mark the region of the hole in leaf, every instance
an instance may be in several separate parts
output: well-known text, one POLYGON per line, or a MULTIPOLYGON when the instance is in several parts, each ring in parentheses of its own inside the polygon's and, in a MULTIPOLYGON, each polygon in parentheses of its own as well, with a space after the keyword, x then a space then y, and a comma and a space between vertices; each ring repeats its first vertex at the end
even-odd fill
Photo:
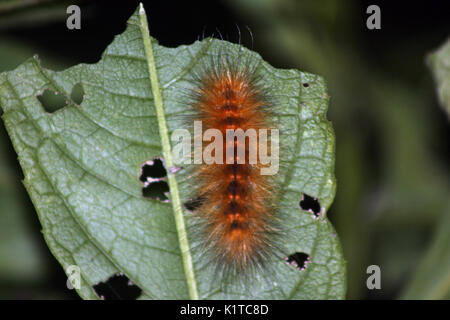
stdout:
POLYGON ((82 83, 77 83, 72 89, 71 96, 71 100, 75 102, 75 103, 79 105, 83 102, 84 98, 84 90, 81 84, 82 83))
POLYGON ((118 273, 109 278, 105 282, 101 282, 93 286, 93 288, 99 297, 104 300, 135 300, 141 295, 142 291, 139 287, 132 283, 130 279, 126 276, 124 274, 118 273))
POLYGON ((68 103, 65 96, 64 95, 54 91, 54 90, 49 89, 45 89, 43 93, 37 96, 37 98, 47 113, 52 113, 68 105, 68 103))
POLYGON ((308 88, 309 87, 309 83, 303 83, 303 87, 308 88))
POLYGON ((190 211, 194 211, 200 207, 203 203, 204 202, 204 198, 203 196, 199 196, 199 197, 192 199, 188 201, 184 204, 185 208, 190 211))
POLYGON ((169 192, 169 187, 167 183, 167 182, 159 180, 160 181, 155 181, 150 183, 146 186, 143 189, 143 195, 144 197, 153 199, 161 201, 168 201, 168 197, 167 197, 166 193, 169 192))
POLYGON ((163 160, 160 158, 155 158, 155 159, 147 161, 141 166, 139 179, 144 185, 142 192, 144 197, 153 199, 161 201, 168 201, 168 197, 165 193, 169 192, 169 187, 166 181, 164 181, 164 177, 167 176, 167 172, 164 166, 163 160))
POLYGON ((302 199, 299 204, 302 209, 306 211, 312 212, 315 216, 316 217, 318 217, 321 210, 321 206, 317 198, 314 198, 304 193, 302 199))
POLYGON ((144 163, 141 167, 141 173, 140 178, 139 176, 140 181, 144 182, 151 181, 151 179, 155 179, 164 177, 168 174, 165 168, 161 159, 157 158, 152 160, 151 160, 144 163))
POLYGON ((289 255, 286 259, 287 264, 295 266, 296 268, 300 270, 304 270, 306 267, 307 262, 309 262, 309 255, 305 253, 301 252, 296 252, 296 253, 289 255))

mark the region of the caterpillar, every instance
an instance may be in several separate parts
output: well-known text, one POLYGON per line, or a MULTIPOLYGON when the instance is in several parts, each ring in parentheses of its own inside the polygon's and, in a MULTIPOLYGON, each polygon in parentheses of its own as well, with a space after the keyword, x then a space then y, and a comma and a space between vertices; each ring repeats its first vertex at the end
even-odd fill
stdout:
MULTIPOLYGON (((245 132, 276 129, 272 116, 274 108, 270 98, 263 89, 261 76, 257 72, 256 66, 249 60, 242 62, 240 54, 236 59, 221 53, 206 66, 195 78, 196 85, 192 93, 192 107, 196 121, 201 121, 203 132, 215 128, 220 134, 222 149, 213 151, 212 155, 224 159, 223 163, 202 164, 195 167, 192 197, 196 205, 195 216, 200 222, 203 238, 203 248, 211 253, 212 259, 217 268, 232 274, 248 274, 264 267, 276 249, 276 240, 279 233, 279 221, 276 208, 277 188, 276 175, 263 175, 261 170, 268 166, 261 161, 259 150, 262 146, 260 135, 256 146, 251 144, 250 138, 227 140, 229 130, 245 132), (254 150, 258 155, 256 162, 250 162, 254 150)), ((268 154, 274 151, 269 147, 268 154)))

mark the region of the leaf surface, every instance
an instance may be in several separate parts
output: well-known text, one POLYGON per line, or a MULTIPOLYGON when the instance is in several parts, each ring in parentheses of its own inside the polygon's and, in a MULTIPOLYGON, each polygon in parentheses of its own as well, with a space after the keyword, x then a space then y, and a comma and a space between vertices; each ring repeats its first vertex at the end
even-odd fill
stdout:
MULTIPOLYGON (((151 38, 152 61, 144 45, 147 36, 139 10, 129 19, 126 31, 115 37, 97 64, 81 64, 60 72, 54 72, 42 67, 37 57, 33 57, 14 70, 0 75, 0 105, 4 112, 3 119, 16 151, 25 176, 24 182, 41 221, 44 236, 51 251, 65 269, 72 264, 80 267, 82 279, 79 295, 87 299, 99 298, 92 286, 120 272, 142 289, 141 299, 185 299, 197 297, 201 299, 337 299, 345 297, 345 265, 337 235, 325 215, 333 200, 336 184, 334 176, 334 133, 326 117, 328 102, 324 80, 318 76, 293 70, 275 69, 254 52, 222 40, 208 39, 175 48, 164 48, 151 38), (282 171, 282 193, 285 233, 281 239, 289 255, 300 251, 310 256, 305 269, 299 270, 282 260, 274 260, 269 271, 254 275, 251 290, 230 283, 225 291, 206 263, 203 254, 188 247, 188 252, 180 250, 180 227, 174 215, 174 203, 187 203, 192 185, 186 169, 170 174, 179 192, 170 189, 169 203, 143 197, 140 178, 142 164, 157 157, 164 157, 164 135, 161 130, 161 117, 157 117, 157 101, 161 100, 168 135, 186 122, 179 116, 187 113, 186 93, 193 89, 192 75, 219 52, 231 55, 243 55, 258 63, 257 72, 261 74, 266 88, 279 104, 281 144, 289 147, 280 157, 287 169, 282 171), (67 105, 57 111, 47 112, 38 98, 46 90, 52 90, 65 98, 67 105), (317 219, 310 210, 302 210, 299 204, 304 194, 317 198, 322 208, 317 219), (190 256, 195 278, 186 279, 186 253, 190 256), (84 94, 82 101, 75 99, 72 91, 81 86, 84 94), (154 67, 156 78, 152 78, 151 63, 154 67)), ((186 224, 187 239, 192 241, 196 235, 190 232, 191 213, 184 209, 178 217, 186 224)))

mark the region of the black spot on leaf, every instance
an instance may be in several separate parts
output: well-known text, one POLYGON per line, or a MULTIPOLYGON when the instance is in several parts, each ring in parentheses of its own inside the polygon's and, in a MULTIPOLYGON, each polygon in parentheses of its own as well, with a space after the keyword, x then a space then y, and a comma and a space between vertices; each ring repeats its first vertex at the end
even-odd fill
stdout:
POLYGON ((303 83, 303 87, 308 88, 309 87, 309 83, 303 83))
POLYGON ((303 194, 303 198, 300 202, 299 204, 300 206, 303 210, 312 212, 315 216, 316 217, 318 217, 321 210, 321 206, 317 198, 314 198, 306 194, 303 194))
POLYGON ((309 255, 305 253, 301 252, 297 252, 295 253, 290 255, 286 258, 286 262, 291 265, 295 266, 297 269, 302 270, 306 268, 306 264, 309 260, 309 255))
POLYGON ((93 286, 93 288, 98 296, 102 299, 107 300, 135 300, 141 295, 142 291, 139 287, 132 283, 128 277, 120 273, 114 275, 108 279, 104 282, 101 282, 93 286))

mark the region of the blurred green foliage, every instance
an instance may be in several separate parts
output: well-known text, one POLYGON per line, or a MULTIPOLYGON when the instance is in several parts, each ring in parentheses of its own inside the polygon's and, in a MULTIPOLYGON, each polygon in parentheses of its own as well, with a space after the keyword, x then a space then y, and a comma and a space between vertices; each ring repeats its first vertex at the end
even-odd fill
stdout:
MULTIPOLYGON (((23 282, 32 281, 42 276, 42 262, 39 252, 39 247, 33 242, 34 238, 26 221, 26 206, 23 205, 23 200, 24 194, 20 187, 20 183, 16 173, 15 167, 10 158, 3 156, 0 159, 0 227, 0 282, 23 282)), ((2 127, 0 142, 0 154, 3 155, 10 151, 8 147, 9 140, 2 127)))
MULTIPOLYGON (((415 64, 415 55, 420 54, 408 36, 397 40, 396 45, 379 48, 376 55, 364 50, 363 42, 365 22, 365 7, 355 1, 306 1, 284 0, 245 1, 232 0, 236 13, 251 20, 257 44, 265 49, 266 55, 288 67, 293 67, 322 75, 328 81, 330 100, 329 116, 335 128, 337 140, 336 172, 338 183, 337 195, 329 215, 340 236, 348 264, 348 299, 365 298, 369 295, 366 286, 366 269, 369 264, 380 265, 382 276, 382 290, 373 293, 372 297, 386 298, 441 299, 450 295, 450 268, 442 268, 442 264, 448 266, 450 248, 448 238, 450 226, 443 221, 450 215, 450 186, 448 160, 440 158, 433 148, 448 144, 435 124, 441 115, 435 110, 428 110, 436 107, 433 84, 425 64, 425 56, 420 57, 421 65, 415 64), (399 63, 407 76, 420 81, 408 81, 392 71, 400 68, 393 63, 383 70, 378 62, 384 55, 399 63), (432 291, 430 282, 443 281, 442 287, 433 292, 423 292, 427 288, 432 291), (432 236, 439 225, 441 236, 432 236), (409 289, 402 295, 405 285, 409 289), (425 276, 425 272, 434 276, 425 276)), ((425 34, 413 41, 426 43, 425 34)))
POLYGON ((32 27, 43 22, 47 23, 53 21, 57 21, 65 18, 65 12, 64 8, 74 1, 60 0, 2 0, 0 3, 0 28, 7 28, 19 26, 24 27, 32 27))

